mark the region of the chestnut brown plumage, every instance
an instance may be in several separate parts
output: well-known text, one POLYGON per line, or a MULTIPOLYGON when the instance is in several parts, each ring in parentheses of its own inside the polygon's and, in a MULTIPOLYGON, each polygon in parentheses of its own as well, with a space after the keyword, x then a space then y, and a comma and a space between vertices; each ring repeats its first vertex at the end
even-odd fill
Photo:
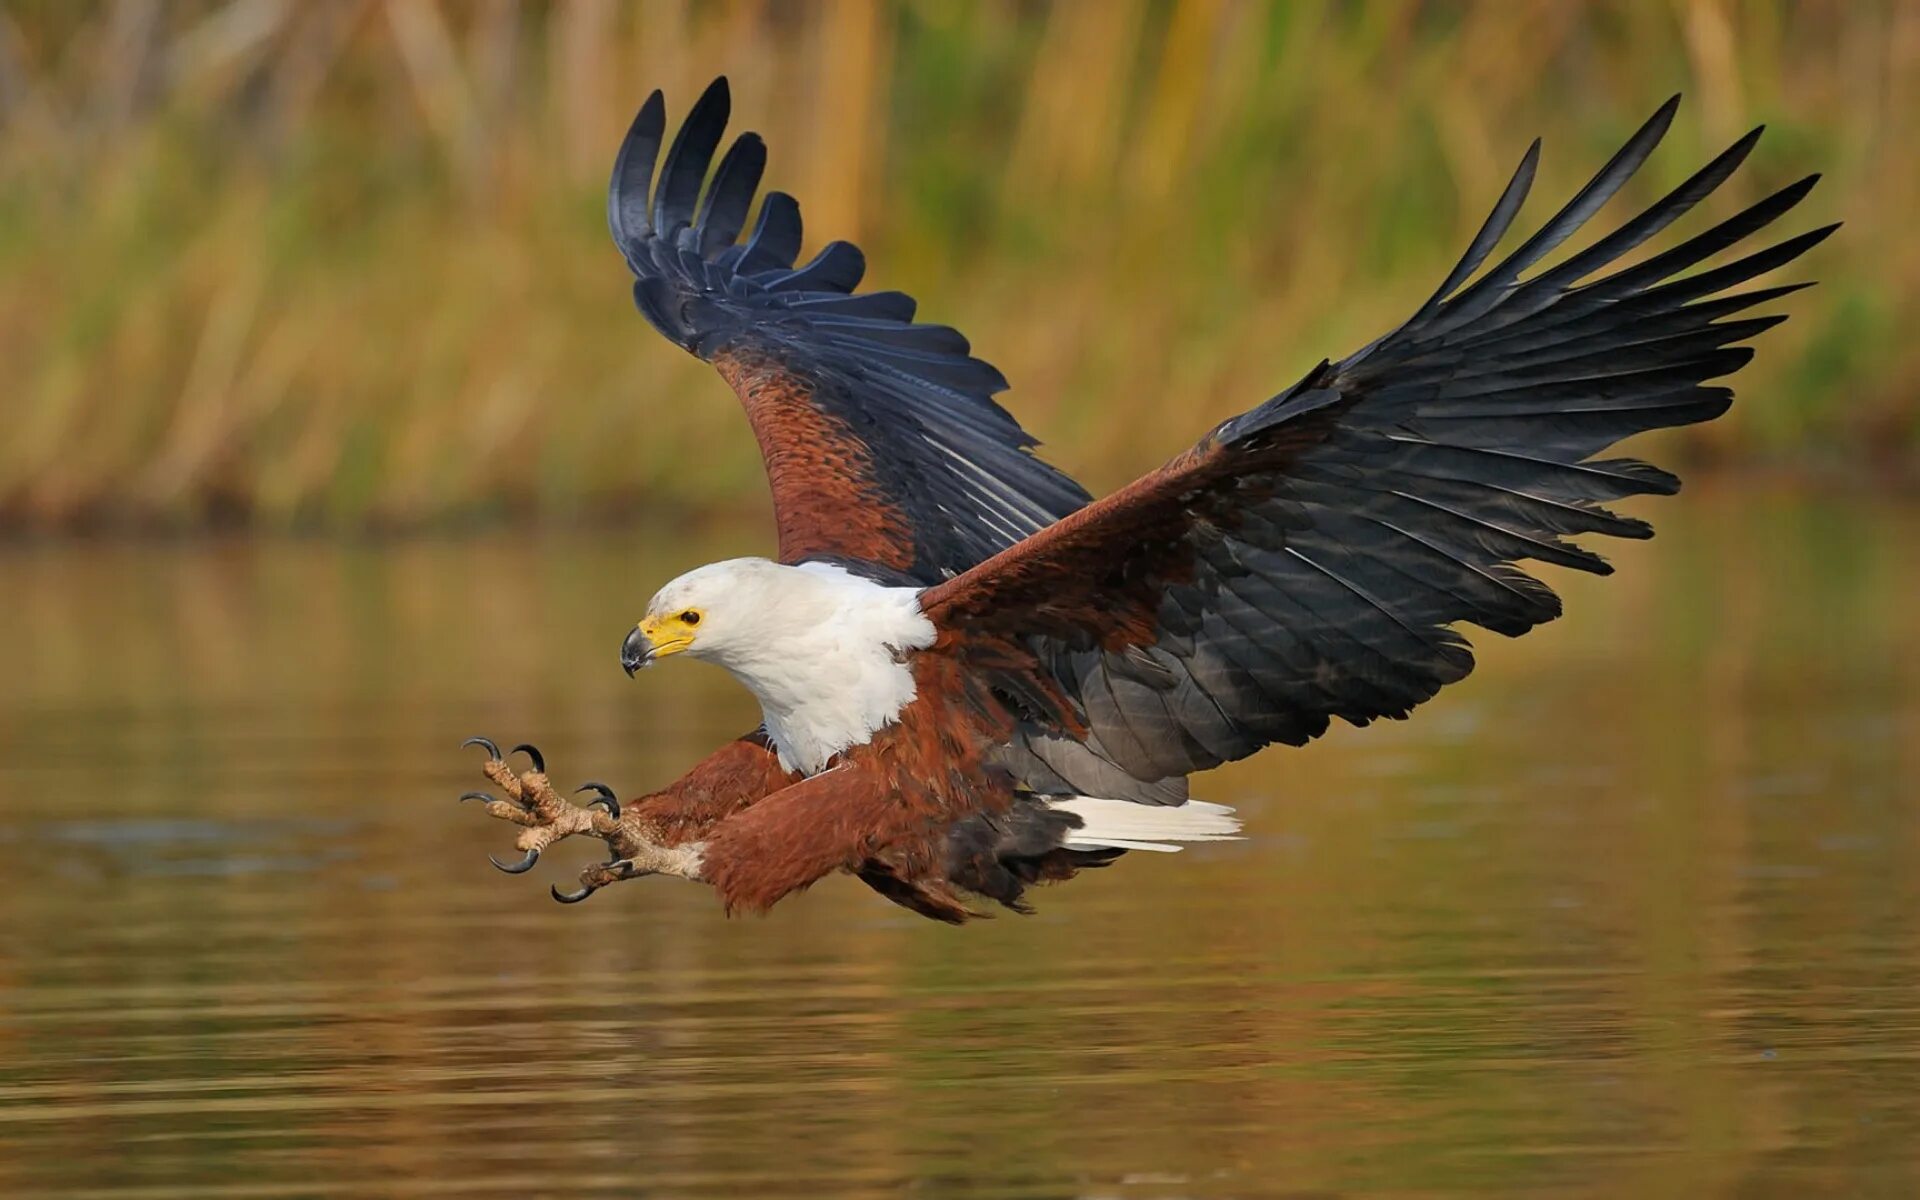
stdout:
POLYGON ((516 804, 488 810, 525 826, 523 851, 574 831, 604 836, 625 859, 587 872, 587 886, 654 870, 707 881, 730 911, 757 911, 837 870, 928 917, 960 922, 980 896, 1025 911, 1024 889, 1159 843, 1152 831, 1231 827, 1199 821, 1185 827, 1187 776, 1278 742, 1300 745, 1342 721, 1402 717, 1474 666, 1462 625, 1514 636, 1560 614, 1558 596, 1518 565, 1530 560, 1601 574, 1611 569, 1570 535, 1651 536, 1650 526, 1604 507, 1627 496, 1676 492, 1676 478, 1641 461, 1596 457, 1631 434, 1713 419, 1732 402, 1720 379, 1749 361, 1748 340, 1785 318, 1740 315, 1805 285, 1740 288, 1826 238, 1831 225, 1698 269, 1775 221, 1808 194, 1810 176, 1631 266, 1620 262, 1722 185, 1755 146, 1756 129, 1612 233, 1545 265, 1635 174, 1667 130, 1678 98, 1662 106, 1580 193, 1505 259, 1486 265, 1516 217, 1536 172, 1536 141, 1454 270, 1408 321, 1351 356, 1320 363, 1292 387, 1216 428, 1164 467, 1097 502, 1031 452, 1035 443, 993 399, 1005 381, 950 328, 914 324, 915 302, 899 293, 854 294, 865 261, 854 246, 834 242, 798 269, 798 205, 769 193, 750 239, 737 242, 766 161, 759 138, 743 134, 705 183, 730 107, 720 80, 694 106, 653 181, 666 118, 657 92, 641 110, 616 165, 608 215, 647 320, 684 348, 715 363, 744 404, 773 488, 781 563, 829 563, 879 586, 917 588, 916 611, 932 631, 921 641, 889 643, 911 681, 907 699, 806 778, 767 731, 734 742, 673 787, 612 814, 545 817, 545 773, 487 768, 516 804), (1113 820, 1116 803, 1166 819, 1113 820))

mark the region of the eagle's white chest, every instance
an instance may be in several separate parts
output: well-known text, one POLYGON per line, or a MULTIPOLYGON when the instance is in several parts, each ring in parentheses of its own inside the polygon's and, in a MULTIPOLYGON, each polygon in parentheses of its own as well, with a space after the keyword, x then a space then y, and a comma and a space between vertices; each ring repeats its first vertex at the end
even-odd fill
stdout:
POLYGON ((809 563, 793 569, 793 588, 765 600, 778 608, 760 638, 749 644, 731 646, 713 657, 754 693, 761 706, 767 732, 785 768, 809 775, 820 772, 841 751, 868 741, 916 697, 916 687, 908 660, 909 652, 930 646, 936 637, 933 625, 919 610, 918 589, 883 586, 830 565, 809 563))

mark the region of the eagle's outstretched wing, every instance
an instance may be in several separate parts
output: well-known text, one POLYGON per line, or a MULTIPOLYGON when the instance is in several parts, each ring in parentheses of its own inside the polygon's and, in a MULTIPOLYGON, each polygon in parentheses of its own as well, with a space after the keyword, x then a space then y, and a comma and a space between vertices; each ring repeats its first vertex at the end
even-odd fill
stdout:
POLYGON ((609 228, 635 276, 634 297, 642 314, 674 343, 715 364, 740 396, 763 454, 775 503, 781 560, 829 559, 877 567, 928 584, 965 569, 1083 505, 1089 497, 1072 479, 1031 454, 1035 441, 991 398, 1007 386, 995 367, 970 355, 967 339, 949 327, 913 323, 916 302, 900 292, 853 293, 866 268, 862 253, 848 242, 831 242, 803 267, 793 266, 802 241, 799 205, 784 192, 767 193, 751 236, 739 243, 766 161, 765 145, 753 132, 737 137, 707 181, 731 108, 723 77, 703 93, 676 135, 655 183, 654 171, 665 129, 665 103, 657 90, 641 107, 616 161, 609 193, 609 228))
POLYGON ((1293 388, 1217 428, 1169 465, 924 594, 923 605, 954 653, 1003 680, 992 688, 1049 736, 1073 738, 1142 781, 1180 775, 1244 756, 1270 742, 1304 743, 1339 717, 1355 724, 1402 715, 1472 669, 1472 654, 1456 622, 1515 635, 1560 614, 1557 595, 1514 564, 1530 559, 1605 574, 1605 561, 1562 537, 1586 532, 1643 539, 1651 528, 1601 507, 1623 496, 1676 491, 1676 478, 1639 461, 1592 457, 1633 433, 1709 420, 1728 409, 1731 391, 1705 382, 1735 372, 1752 354, 1742 343, 1784 318, 1736 315, 1795 289, 1791 286, 1732 291, 1820 242, 1832 227, 1793 237, 1712 269, 1681 275, 1773 222, 1806 195, 1815 178, 1796 183, 1665 252, 1628 267, 1617 264, 1721 184, 1755 145, 1756 129, 1642 214, 1565 261, 1521 278, 1593 216, 1646 159, 1669 125, 1677 97, 1662 108, 1579 194, 1513 254, 1469 283, 1514 219, 1535 172, 1537 141, 1456 269, 1405 325, 1343 361, 1322 364, 1293 388))

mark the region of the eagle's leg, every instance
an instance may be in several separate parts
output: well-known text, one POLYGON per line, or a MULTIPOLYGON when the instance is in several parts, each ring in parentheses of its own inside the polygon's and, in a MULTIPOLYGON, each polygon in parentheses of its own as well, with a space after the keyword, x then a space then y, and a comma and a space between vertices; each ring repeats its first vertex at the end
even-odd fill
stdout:
POLYGON ((553 898, 562 903, 577 903, 608 884, 655 874, 672 875, 691 880, 698 879, 699 855, 697 845, 665 846, 639 837, 621 840, 609 839, 610 857, 605 863, 589 866, 580 873, 581 887, 574 892, 563 893, 556 887, 552 889, 553 898))
POLYGON ((553 888, 555 899, 575 903, 607 883, 657 873, 689 874, 685 852, 658 845, 653 831, 637 813, 623 813, 615 793, 606 784, 591 782, 577 790, 595 795, 584 807, 558 794, 547 775, 543 757, 536 748, 525 744, 514 747, 512 752, 524 752, 532 762, 531 770, 516 773, 491 739, 473 738, 465 744, 482 747, 488 754, 482 773, 506 795, 506 800, 481 792, 467 792, 460 799, 482 799, 488 814, 523 827, 514 844, 523 857, 509 863, 490 857, 496 868, 514 875, 531 869, 548 846, 576 834, 598 837, 609 845, 610 860, 582 871, 582 890, 568 894, 553 888))

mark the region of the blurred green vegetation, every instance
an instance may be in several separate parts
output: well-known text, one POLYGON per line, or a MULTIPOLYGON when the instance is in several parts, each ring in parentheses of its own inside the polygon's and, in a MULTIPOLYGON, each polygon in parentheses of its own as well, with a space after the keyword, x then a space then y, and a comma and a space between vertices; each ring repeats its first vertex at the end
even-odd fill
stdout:
POLYGON ((1007 402, 1096 491, 1160 461, 1205 427, 1390 327, 1443 275, 1534 134, 1548 139, 1532 219, 1570 192, 1671 91, 1689 95, 1674 132, 1629 197, 1649 201, 1755 122, 1773 127, 1748 168, 1707 209, 1722 215, 1805 172, 1828 176, 1792 228, 1843 218, 1849 227, 1796 270, 1826 285, 1789 303, 1795 319, 1767 338, 1730 419, 1655 448, 1667 457, 1909 477, 1920 460, 1920 343, 1900 333, 1920 319, 1920 161, 1901 132, 1920 109, 1920 5, 1887 3, 1377 4, 1111 3, 468 3, 393 0, 66 3, 14 0, 0 10, 0 523, 32 527, 249 521, 278 526, 399 525, 509 515, 576 517, 653 506, 744 506, 758 497, 758 457, 724 385, 638 320, 601 219, 603 176, 631 111, 652 86, 664 87, 675 119, 714 73, 733 76, 737 129, 758 128, 773 149, 768 183, 800 196, 812 244, 852 236, 869 251, 871 284, 915 292, 926 319, 958 325, 1016 384, 1007 402))

